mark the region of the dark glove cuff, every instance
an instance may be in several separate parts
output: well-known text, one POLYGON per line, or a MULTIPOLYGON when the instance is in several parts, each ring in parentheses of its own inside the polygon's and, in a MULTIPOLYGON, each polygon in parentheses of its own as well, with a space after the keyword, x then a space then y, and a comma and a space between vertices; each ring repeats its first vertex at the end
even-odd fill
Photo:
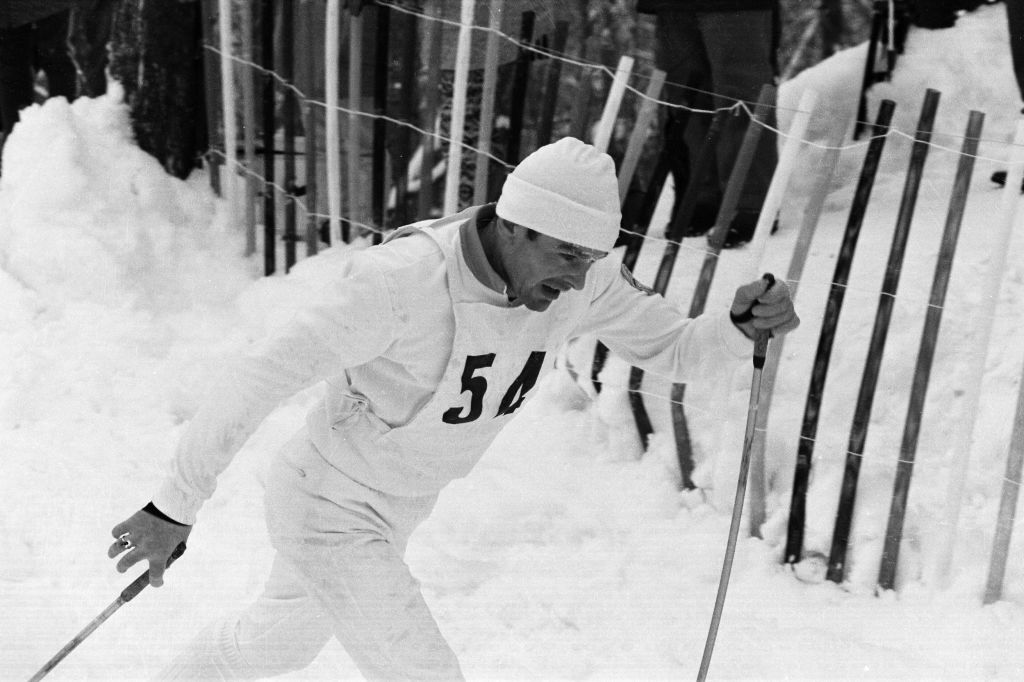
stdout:
POLYGON ((185 524, 172 519, 157 508, 151 500, 142 510, 164 521, 180 526, 186 527, 190 524, 185 524))

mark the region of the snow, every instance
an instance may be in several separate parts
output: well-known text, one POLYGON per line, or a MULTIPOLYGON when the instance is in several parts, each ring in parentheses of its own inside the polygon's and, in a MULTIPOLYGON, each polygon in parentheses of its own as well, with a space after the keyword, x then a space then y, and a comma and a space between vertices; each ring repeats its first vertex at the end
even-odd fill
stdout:
MULTIPOLYGON (((871 90, 871 116, 883 96, 898 102, 894 127, 912 135, 926 87, 943 93, 899 289, 864 456, 847 578, 843 586, 820 580, 813 557, 793 571, 780 563, 800 421, 828 290, 865 144, 844 151, 796 294, 803 325, 786 339, 768 430, 769 517, 761 539, 741 538, 709 676, 724 679, 1024 679, 1024 573, 1022 523, 1014 534, 1002 601, 981 605, 1022 363, 1019 340, 1024 299, 1020 229, 1011 238, 975 415, 963 403, 984 325, 982 291, 998 236, 1000 192, 987 177, 1004 164, 1020 103, 1010 67, 1003 6, 994 4, 962 17, 953 30, 912 31, 892 81, 871 90), (898 591, 875 596, 874 588, 909 391, 957 156, 969 109, 987 112, 986 124, 946 303, 923 421, 901 557, 898 591), (950 582, 942 586, 935 574, 952 464, 969 456, 950 582), (977 419, 971 452, 951 452, 951 443, 977 419)), ((0 483, 0 678, 24 680, 114 599, 133 576, 117 574, 105 555, 111 527, 149 500, 201 387, 219 363, 284 319, 346 251, 340 247, 302 263, 287 277, 259 278, 259 263, 241 256, 243 237, 225 227, 225 208, 200 173, 183 182, 169 177, 132 143, 125 109, 116 93, 94 100, 53 100, 27 111, 5 150, 0 200, 0 443, 6 465, 0 483)), ((715 386, 690 385, 685 400, 696 447, 698 492, 679 493, 664 379, 648 376, 644 389, 657 433, 643 458, 623 393, 627 369, 614 360, 605 371, 606 389, 596 401, 564 371, 553 374, 468 478, 452 483, 410 544, 407 559, 469 679, 663 679, 695 677, 712 611, 727 536, 749 389, 749 367, 715 386)), ((164 588, 146 590, 93 634, 52 673, 52 680, 146 680, 207 620, 243 606, 258 594, 272 557, 261 514, 266 462, 299 425, 317 393, 311 389, 277 409, 227 470, 164 588)), ((892 135, 865 219, 822 404, 808 507, 807 552, 827 554, 851 421, 912 142, 892 135)), ((807 86, 820 94, 808 137, 820 145, 854 113, 864 45, 840 53, 782 86, 780 126, 807 86)), ((782 210, 782 232, 769 239, 760 269, 785 273, 821 148, 807 145, 782 210)), ((702 259, 702 239, 687 240, 668 296, 685 309, 702 259)), ((750 254, 742 250, 723 253, 708 307, 726 305, 750 254)), ((349 658, 333 643, 310 668, 289 679, 359 678, 349 658)), ((641 255, 636 275, 650 282, 662 254, 655 238, 641 255)), ((591 344, 580 342, 567 355, 584 368, 591 344)), ((670 199, 660 205, 652 237, 665 222, 670 199)))

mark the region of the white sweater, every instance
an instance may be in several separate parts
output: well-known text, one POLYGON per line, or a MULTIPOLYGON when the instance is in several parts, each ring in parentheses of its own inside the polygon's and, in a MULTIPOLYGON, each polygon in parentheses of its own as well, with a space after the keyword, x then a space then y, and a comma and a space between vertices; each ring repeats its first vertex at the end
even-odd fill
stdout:
MULTIPOLYGON (((525 308, 510 309, 500 278, 489 266, 478 237, 476 219, 479 207, 421 228, 435 231, 433 238, 421 230, 351 254, 316 304, 301 309, 290 324, 246 353, 214 383, 180 440, 168 477, 152 500, 157 508, 175 520, 192 525, 203 502, 213 494, 217 477, 262 421, 282 400, 319 381, 328 383, 324 398, 307 419, 311 438, 327 461, 366 486, 398 495, 434 494, 450 481, 469 472, 493 434, 475 439, 454 438, 443 454, 386 443, 383 453, 378 432, 408 426, 431 400, 446 377, 464 368, 453 364, 453 340, 457 335, 453 304, 469 303, 524 313, 525 308)), ((732 372, 738 361, 751 356, 753 344, 730 322, 726 311, 688 320, 662 297, 645 293, 628 282, 615 258, 607 257, 591 267, 584 289, 567 291, 544 312, 531 312, 568 339, 593 333, 624 361, 677 381, 690 381, 702 370, 732 372)))

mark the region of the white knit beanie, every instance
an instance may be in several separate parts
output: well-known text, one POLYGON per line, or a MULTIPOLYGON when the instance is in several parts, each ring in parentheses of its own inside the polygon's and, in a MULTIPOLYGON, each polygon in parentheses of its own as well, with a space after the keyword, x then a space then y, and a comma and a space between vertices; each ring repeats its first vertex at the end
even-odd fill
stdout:
POLYGON ((610 156, 575 138, 566 137, 538 149, 523 160, 506 179, 497 203, 496 212, 499 217, 563 241, 606 252, 614 247, 621 221, 617 180, 613 161, 610 156))

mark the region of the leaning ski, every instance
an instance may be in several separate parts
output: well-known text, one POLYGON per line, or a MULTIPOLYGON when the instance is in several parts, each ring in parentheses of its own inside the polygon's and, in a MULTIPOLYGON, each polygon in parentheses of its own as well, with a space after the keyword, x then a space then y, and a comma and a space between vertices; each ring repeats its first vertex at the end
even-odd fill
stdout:
POLYGON ((838 320, 857 243, 896 103, 890 100, 882 100, 852 204, 830 289, 817 349, 802 423, 793 483, 791 504, 784 558, 787 563, 795 563, 800 560, 803 542, 807 489, 822 397, 838 320))
POLYGON ((843 580, 860 470, 873 402, 881 369, 883 355, 911 225, 938 105, 940 93, 932 89, 927 89, 912 150, 896 224, 859 391, 848 443, 845 466, 828 563, 827 579, 839 583, 843 580))

